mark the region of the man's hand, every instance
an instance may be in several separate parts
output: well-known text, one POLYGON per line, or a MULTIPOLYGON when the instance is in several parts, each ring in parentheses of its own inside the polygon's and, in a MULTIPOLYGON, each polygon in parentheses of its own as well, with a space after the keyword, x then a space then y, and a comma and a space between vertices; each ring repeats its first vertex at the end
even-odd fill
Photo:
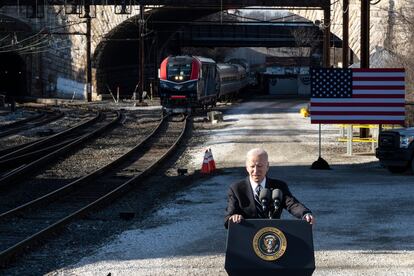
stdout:
POLYGON ((313 225, 315 222, 315 220, 311 213, 308 213, 304 215, 303 218, 305 220, 310 224, 313 225))
POLYGON ((229 221, 232 221, 234 223, 240 223, 243 218, 243 216, 238 214, 236 214, 232 215, 229 219, 229 221))

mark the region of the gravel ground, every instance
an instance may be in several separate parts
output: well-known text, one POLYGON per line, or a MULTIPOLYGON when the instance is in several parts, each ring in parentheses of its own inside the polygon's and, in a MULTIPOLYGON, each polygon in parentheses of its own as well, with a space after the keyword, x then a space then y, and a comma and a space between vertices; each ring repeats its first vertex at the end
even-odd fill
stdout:
POLYGON ((86 120, 92 116, 91 112, 86 113, 84 110, 80 110, 72 109, 70 110, 66 109, 62 112, 65 112, 65 116, 60 119, 51 122, 45 125, 29 129, 25 131, 9 136, 0 139, 0 150, 16 146, 49 136, 59 132, 63 131, 80 123, 84 120, 86 120))
POLYGON ((23 109, 18 109, 12 113, 7 111, 9 110, 0 109, 0 126, 7 125, 26 118, 33 116, 37 114, 36 112, 23 109))
POLYGON ((50 192, 90 173, 106 165, 119 157, 138 144, 140 140, 150 133, 156 126, 159 122, 161 115, 157 112, 151 112, 147 113, 141 112, 137 113, 131 111, 127 113, 123 122, 102 136, 92 140, 84 145, 77 151, 68 156, 61 157, 61 159, 55 163, 38 172, 34 177, 29 177, 26 181, 22 181, 10 189, 3 191, 0 196, 0 212, 5 211, 50 192), (124 133, 128 133, 127 137, 124 133))
MULTIPOLYGON (((317 157, 317 126, 309 125, 309 119, 300 118, 298 111, 303 102, 290 100, 246 102, 228 111, 225 117, 226 128, 206 129, 199 131, 211 137, 206 143, 188 149, 191 157, 190 168, 199 168, 206 147, 211 147, 220 172, 208 179, 199 179, 189 188, 179 192, 178 196, 165 202, 157 211, 96 249, 88 256, 83 258, 76 264, 53 271, 50 275, 100 275, 110 273, 114 275, 226 275, 223 267, 226 235, 222 219, 226 203, 225 194, 228 185, 245 174, 243 166, 245 152, 252 147, 262 146, 269 152, 271 165, 270 175, 287 181, 293 193, 303 202, 314 211, 317 221, 314 230, 315 255, 317 268, 314 275, 414 275, 414 227, 412 223, 414 203, 412 197, 414 178, 410 175, 392 175, 379 166, 373 155, 361 154, 351 157, 340 154, 345 146, 336 141, 338 131, 332 126, 323 127, 323 156, 330 164, 334 170, 324 171, 310 170, 309 166, 317 157)), ((292 219, 287 213, 283 218, 292 219)), ((366 150, 364 145, 360 150, 366 150)))
MULTIPOLYGON (((414 178, 411 174, 392 175, 380 167, 374 156, 368 153, 370 145, 355 145, 354 150, 359 153, 351 157, 345 156, 345 145, 337 141, 339 130, 332 126, 323 126, 323 156, 334 169, 327 171, 309 170, 310 164, 317 159, 318 127, 300 116, 298 110, 305 102, 294 100, 267 100, 248 102, 229 108, 222 124, 197 123, 186 148, 181 148, 179 153, 156 175, 113 205, 72 224, 59 236, 4 271, 5 275, 39 274, 56 275, 148 275, 226 275, 224 267, 226 232, 223 226, 223 216, 226 203, 225 191, 229 184, 245 176, 244 159, 246 151, 252 147, 263 146, 270 154, 270 176, 287 181, 292 192, 314 212, 317 220, 314 229, 316 268, 314 275, 414 275, 414 228, 412 211, 414 204, 412 199, 414 178), (212 149, 219 171, 213 175, 203 176, 198 174, 204 151, 208 146, 212 149), (119 218, 119 212, 130 212, 136 215, 134 219, 126 221, 119 218), (184 167, 189 170, 189 176, 177 176, 175 168, 184 167)), ((284 219, 293 219, 289 214, 284 213, 284 219)))

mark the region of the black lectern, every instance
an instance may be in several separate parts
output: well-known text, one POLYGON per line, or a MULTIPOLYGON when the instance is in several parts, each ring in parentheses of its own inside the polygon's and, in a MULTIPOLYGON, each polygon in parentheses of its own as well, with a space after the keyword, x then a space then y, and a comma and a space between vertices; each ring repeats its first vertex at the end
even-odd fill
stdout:
POLYGON ((232 276, 255 275, 266 276, 264 275, 303 276, 313 275, 312 274, 315 269, 315 264, 312 231, 312 226, 305 221, 298 220, 256 219, 247 219, 238 224, 229 223, 229 228, 227 242, 225 268, 228 274, 232 276))

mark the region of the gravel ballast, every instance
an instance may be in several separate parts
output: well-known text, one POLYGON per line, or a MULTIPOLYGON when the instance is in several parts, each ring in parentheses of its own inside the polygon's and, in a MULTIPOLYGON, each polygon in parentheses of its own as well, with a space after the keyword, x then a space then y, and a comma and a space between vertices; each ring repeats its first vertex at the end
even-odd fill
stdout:
MULTIPOLYGON (((316 263, 315 275, 414 275, 414 233, 413 212, 414 176, 409 174, 393 175, 381 167, 373 154, 369 153, 370 145, 354 145, 355 156, 345 156, 346 145, 337 141, 339 130, 336 126, 323 126, 322 155, 333 168, 327 171, 309 170, 310 165, 318 158, 318 126, 310 124, 309 119, 300 117, 299 108, 305 105, 305 101, 265 99, 243 103, 227 110, 223 122, 213 127, 207 124, 194 134, 207 137, 205 143, 193 145, 186 152, 190 157, 186 165, 190 172, 200 168, 205 149, 210 147, 220 170, 212 177, 193 177, 192 186, 179 190, 178 195, 164 198, 156 204, 156 210, 131 225, 124 231, 92 250, 76 263, 50 271, 49 275, 134 275, 226 275, 224 268, 224 254, 227 233, 223 226, 223 217, 226 204, 226 190, 231 183, 245 176, 244 159, 248 149, 261 146, 268 151, 270 158, 269 176, 287 181, 293 194, 315 213, 314 239, 316 263)), ((288 213, 284 212, 283 219, 293 219, 288 213)), ((169 185, 160 181, 157 185, 169 185)))

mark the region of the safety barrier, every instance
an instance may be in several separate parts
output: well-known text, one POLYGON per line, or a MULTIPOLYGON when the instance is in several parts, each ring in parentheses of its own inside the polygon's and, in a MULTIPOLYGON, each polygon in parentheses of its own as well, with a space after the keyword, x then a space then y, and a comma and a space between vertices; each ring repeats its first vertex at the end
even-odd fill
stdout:
MULTIPOLYGON (((340 137, 338 139, 339 142, 347 142, 347 155, 352 155, 352 143, 356 142, 357 143, 371 143, 372 146, 371 149, 372 152, 375 152, 375 148, 378 141, 379 129, 379 125, 367 124, 357 124, 353 125, 349 124, 339 124, 340 130, 340 137), (355 137, 353 136, 353 132, 354 128, 359 129, 370 129, 371 131, 371 137, 362 138, 360 137, 355 137), (345 129, 347 132, 346 136, 345 134, 345 129)), ((392 127, 388 125, 384 127, 387 128, 392 127)))

